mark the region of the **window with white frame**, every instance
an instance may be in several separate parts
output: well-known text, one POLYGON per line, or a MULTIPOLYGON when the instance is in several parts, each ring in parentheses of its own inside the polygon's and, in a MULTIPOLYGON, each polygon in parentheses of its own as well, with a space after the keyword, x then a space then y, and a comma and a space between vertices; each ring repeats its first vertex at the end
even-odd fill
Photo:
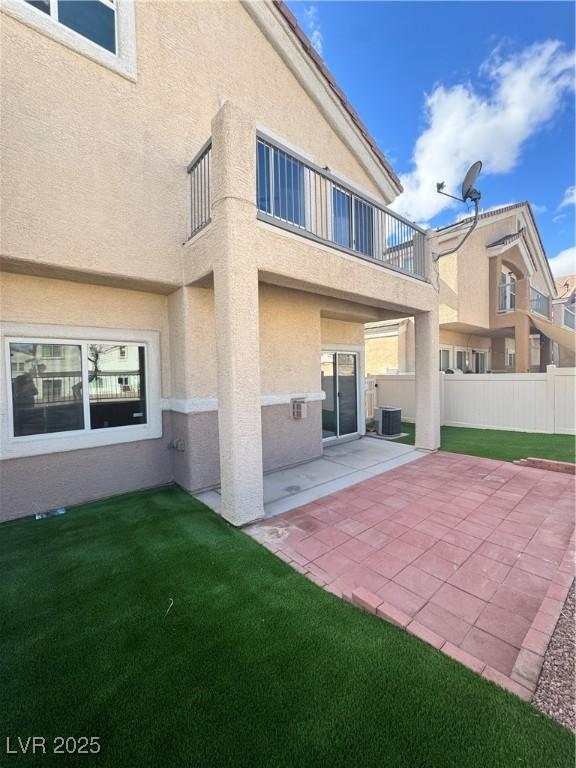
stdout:
POLYGON ((469 368, 469 363, 468 350, 464 349, 456 349, 456 368, 460 369, 462 372, 466 372, 469 368))
POLYGON ((439 353, 439 367, 440 371, 445 371, 451 367, 451 348, 440 348, 439 353))
POLYGON ((506 339, 505 346, 505 359, 506 367, 515 368, 515 339, 506 339))
POLYGON ((473 360, 473 367, 474 373, 481 374, 486 373, 487 367, 487 358, 488 354, 487 351, 481 350, 473 350, 472 354, 473 360))
POLYGON ((134 80, 136 75, 134 0, 0 0, 2 10, 43 34, 110 69, 134 80))
POLYGON ((511 272, 503 269, 500 279, 499 292, 499 311, 504 312, 508 312, 515 309, 516 288, 516 276, 511 272))
POLYGON ((49 16, 56 22, 64 26, 113 54, 117 53, 117 35, 116 6, 115 0, 22 0, 39 11, 49 16))
POLYGON ((146 348, 144 344, 119 344, 108 341, 61 341, 46 343, 31 339, 8 341, 8 351, 10 359, 10 403, 12 422, 12 436, 16 438, 66 432, 86 432, 147 424, 146 348), (127 351, 120 371, 116 367, 119 345, 127 351))

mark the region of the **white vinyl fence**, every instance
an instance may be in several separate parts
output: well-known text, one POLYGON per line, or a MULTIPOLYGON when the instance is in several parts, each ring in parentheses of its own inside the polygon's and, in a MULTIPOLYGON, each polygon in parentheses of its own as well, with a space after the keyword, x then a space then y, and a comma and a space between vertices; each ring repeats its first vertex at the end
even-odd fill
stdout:
MULTIPOLYGON (((547 373, 505 374, 440 374, 441 420, 442 425, 517 431, 568 434, 576 434, 576 414, 575 409, 576 393, 576 369, 548 366, 547 373)), ((372 381, 370 385, 375 393, 372 399, 375 405, 401 407, 403 420, 414 421, 415 413, 415 375, 411 373, 370 377, 372 381)), ((368 407, 372 404, 367 402, 366 416, 372 414, 368 407)))

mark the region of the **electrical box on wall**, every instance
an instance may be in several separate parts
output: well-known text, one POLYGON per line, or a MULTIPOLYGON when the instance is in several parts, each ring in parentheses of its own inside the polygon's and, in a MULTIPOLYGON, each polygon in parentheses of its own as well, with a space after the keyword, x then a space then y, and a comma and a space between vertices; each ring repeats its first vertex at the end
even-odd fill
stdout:
POLYGON ((291 413, 292 419, 296 420, 300 420, 306 418, 307 414, 307 404, 304 398, 295 398, 291 400, 291 413))

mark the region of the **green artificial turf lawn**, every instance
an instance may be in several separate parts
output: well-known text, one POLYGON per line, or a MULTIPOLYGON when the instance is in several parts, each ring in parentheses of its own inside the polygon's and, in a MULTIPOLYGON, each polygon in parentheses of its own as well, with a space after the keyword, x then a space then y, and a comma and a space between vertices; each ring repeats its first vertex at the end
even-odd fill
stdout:
POLYGON ((406 633, 326 593, 182 491, 171 488, 124 496, 70 510, 66 515, 38 521, 29 518, 0 526, 0 647, 2 732, 9 736, 99 736, 104 749, 99 756, 0 759, 0 765, 77 765, 137 768, 307 767, 378 768, 491 767, 568 768, 574 761, 572 736, 561 726, 406 633))
MULTIPOLYGON (((576 439, 571 435, 517 432, 508 431, 442 426, 441 431, 441 449, 445 451, 508 461, 517 460, 530 457, 556 460, 575 463, 576 457, 576 439)), ((402 422, 402 432, 409 433, 405 436, 394 441, 414 445, 415 424, 402 422)))

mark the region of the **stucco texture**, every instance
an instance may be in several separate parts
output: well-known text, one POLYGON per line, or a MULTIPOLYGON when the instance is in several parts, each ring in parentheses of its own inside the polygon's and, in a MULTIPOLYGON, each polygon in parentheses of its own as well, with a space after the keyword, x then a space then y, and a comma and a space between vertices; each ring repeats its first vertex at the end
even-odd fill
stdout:
POLYGON ((240 3, 136 2, 138 81, 132 82, 1 13, 1 26, 3 146, 2 161, 2 249, 5 256, 73 267, 79 270, 129 276, 175 284, 179 283, 181 244, 188 236, 189 198, 187 164, 210 135, 210 123, 222 99, 233 99, 240 107, 257 116, 260 124, 302 149, 314 160, 342 173, 376 196, 378 189, 240 3))

